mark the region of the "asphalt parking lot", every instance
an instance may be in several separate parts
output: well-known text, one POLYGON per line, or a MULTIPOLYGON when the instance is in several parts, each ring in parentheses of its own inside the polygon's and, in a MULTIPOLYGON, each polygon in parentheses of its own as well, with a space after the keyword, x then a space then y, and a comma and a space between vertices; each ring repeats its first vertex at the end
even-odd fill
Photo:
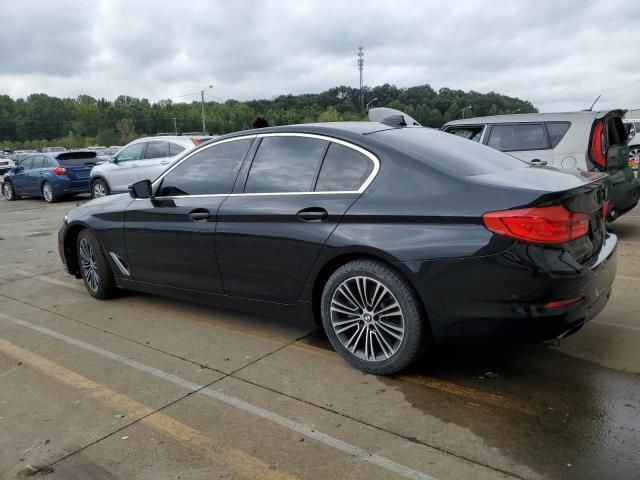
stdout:
POLYGON ((57 252, 57 230, 66 211, 87 198, 80 197, 49 205, 40 200, 0 201, 0 479, 42 476, 53 479, 350 478, 480 479, 517 478, 633 479, 640 469, 640 207, 614 224, 620 238, 618 275, 611 300, 602 314, 560 345, 437 349, 419 365, 397 377, 377 377, 352 369, 332 351, 316 326, 309 323, 260 318, 139 293, 130 293, 103 303, 90 298, 81 281, 64 274, 57 252))

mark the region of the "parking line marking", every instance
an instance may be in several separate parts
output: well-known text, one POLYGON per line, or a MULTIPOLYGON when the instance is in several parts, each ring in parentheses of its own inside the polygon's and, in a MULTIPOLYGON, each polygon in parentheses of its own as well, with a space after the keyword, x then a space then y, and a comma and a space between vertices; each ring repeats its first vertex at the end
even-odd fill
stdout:
POLYGON ((591 323, 599 324, 603 325, 616 327, 624 329, 627 329, 635 331, 640 331, 640 327, 631 326, 612 322, 600 321, 593 320, 591 323))
POLYGON ((84 291, 85 289, 83 286, 72 283, 47 276, 31 272, 16 269, 12 269, 11 272, 31 278, 32 278, 55 285, 64 287, 80 291, 84 291))
POLYGON ((204 388, 200 385, 172 374, 141 363, 137 361, 103 349, 33 323, 0 313, 0 318, 17 325, 25 327, 126 365, 188 389, 222 402, 318 441, 328 446, 402 476, 406 478, 418 480, 435 480, 431 476, 376 454, 372 453, 331 436, 318 431, 304 424, 297 422, 228 394, 212 388, 204 388))
POLYGON ((629 276, 617 275, 616 278, 623 280, 631 281, 640 282, 640 277, 629 276))
POLYGON ((205 451, 220 454, 223 462, 230 464, 233 469, 247 478, 269 478, 275 480, 292 480, 298 477, 286 473, 273 470, 267 464, 255 457, 237 449, 220 447, 200 432, 148 406, 108 388, 92 380, 20 347, 0 337, 0 351, 17 359, 62 383, 83 391, 108 407, 126 414, 129 418, 139 419, 143 423, 168 436, 180 442, 189 444, 205 451))
MULTIPOLYGON (((502 407, 530 415, 536 414, 525 406, 504 397, 496 394, 468 388, 452 383, 420 376, 408 375, 403 375, 395 378, 431 389, 458 396, 471 399, 477 402, 502 407)), ((172 311, 181 316, 206 325, 225 330, 246 335, 257 338, 287 343, 291 340, 267 335, 259 331, 231 326, 211 319, 203 320, 193 315, 162 306, 163 310, 172 311)), ((286 347, 338 361, 344 361, 335 351, 330 351, 300 342, 290 344, 286 347)), ((29 277, 39 280, 47 281, 62 286, 69 286, 84 291, 84 287, 72 283, 41 275, 29 277)), ((16 273, 26 275, 33 275, 28 272, 17 270, 12 270, 16 273)))

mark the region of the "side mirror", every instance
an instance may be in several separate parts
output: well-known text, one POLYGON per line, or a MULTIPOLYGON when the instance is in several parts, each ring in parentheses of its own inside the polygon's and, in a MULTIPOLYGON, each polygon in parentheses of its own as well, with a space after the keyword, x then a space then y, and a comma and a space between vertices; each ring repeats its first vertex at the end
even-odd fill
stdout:
POLYGON ((116 155, 115 155, 110 158, 110 162, 116 164, 118 163, 118 160, 116 155))
POLYGON ((152 197, 152 184, 150 180, 146 179, 137 182, 129 186, 128 188, 130 196, 135 199, 139 198, 143 199, 152 197))

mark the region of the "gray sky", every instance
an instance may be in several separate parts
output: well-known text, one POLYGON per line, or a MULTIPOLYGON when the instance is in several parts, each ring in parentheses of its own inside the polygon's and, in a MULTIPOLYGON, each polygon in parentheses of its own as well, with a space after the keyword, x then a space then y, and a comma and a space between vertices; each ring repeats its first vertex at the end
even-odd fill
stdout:
POLYGON ((173 97, 174 101, 197 99, 198 95, 189 95, 212 83, 216 87, 208 92, 217 100, 267 98, 282 94, 314 93, 342 84, 357 87, 356 50, 361 41, 365 48, 365 83, 372 86, 387 83, 403 87, 429 83, 435 90, 443 87, 484 92, 494 91, 532 101, 542 111, 586 109, 598 94, 603 95, 598 107, 640 108, 640 50, 637 32, 640 25, 640 0, 551 0, 365 1, 264 1, 62 0, 4 0, 0 42, 0 93, 22 98, 32 92, 74 97, 81 93, 113 99, 120 94, 157 99, 173 97))

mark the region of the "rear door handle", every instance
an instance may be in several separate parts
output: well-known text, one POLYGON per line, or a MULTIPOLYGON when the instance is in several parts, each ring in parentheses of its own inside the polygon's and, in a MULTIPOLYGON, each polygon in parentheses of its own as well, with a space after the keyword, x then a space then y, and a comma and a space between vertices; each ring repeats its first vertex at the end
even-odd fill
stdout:
POLYGON ((166 165, 170 163, 169 161, 161 161, 160 164, 162 165, 166 165))
POLYGON ((543 165, 541 166, 547 165, 547 161, 546 161, 539 159, 533 159, 529 161, 531 162, 529 163, 537 165, 543 165))
POLYGON ((188 215, 191 220, 203 222, 208 220, 210 216, 210 212, 208 210, 204 209, 198 209, 191 211, 188 215))
POLYGON ((298 218, 304 221, 322 221, 328 216, 328 212, 324 208, 316 207, 310 207, 299 211, 297 214, 298 218))

